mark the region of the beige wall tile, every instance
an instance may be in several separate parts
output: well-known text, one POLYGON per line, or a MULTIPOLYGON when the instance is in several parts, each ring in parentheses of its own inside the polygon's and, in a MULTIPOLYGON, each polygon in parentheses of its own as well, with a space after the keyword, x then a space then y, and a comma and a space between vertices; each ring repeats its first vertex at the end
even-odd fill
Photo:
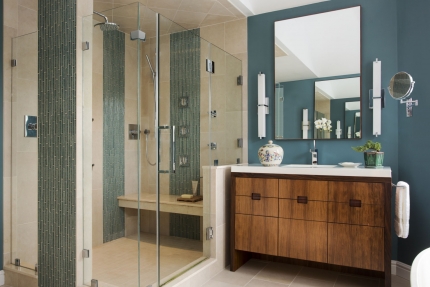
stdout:
POLYGON ((177 11, 177 12, 174 19, 173 20, 178 23, 196 24, 199 25, 205 19, 206 15, 207 14, 197 12, 181 11, 177 11))
POLYGON ((225 25, 226 24, 223 23, 209 26, 205 26, 200 28, 200 36, 207 41, 208 41, 213 44, 222 49, 224 49, 225 45, 225 33, 224 28, 225 30, 225 25))
POLYGON ((171 9, 178 9, 182 1, 183 0, 148 0, 147 4, 149 7, 153 7, 171 9))
POLYGON ((3 93, 4 91, 3 98, 4 101, 11 101, 11 93, 12 89, 11 87, 12 79, 11 81, 12 75, 11 61, 12 57, 12 38, 17 37, 17 29, 8 27, 3 25, 3 93))
POLYGON ((32 165, 35 166, 34 171, 35 175, 31 177, 36 177, 36 180, 27 180, 25 176, 18 177, 17 188, 17 201, 16 205, 17 211, 17 218, 16 225, 24 224, 37 221, 37 217, 38 211, 37 207, 38 197, 37 172, 37 161, 32 165))
POLYGON ((38 19, 37 11, 32 9, 27 8, 23 6, 18 6, 18 35, 23 35, 38 31, 37 21, 38 19))
POLYGON ((11 197, 11 178, 9 177, 4 177, 3 180, 3 245, 4 251, 3 249, 4 254, 9 254, 10 257, 11 247, 11 228, 12 230, 11 222, 12 218, 11 217, 11 210, 12 206, 11 197))
POLYGON ((137 62, 137 51, 136 49, 129 46, 126 46, 125 51, 125 96, 128 100, 129 99, 137 100, 137 82, 138 78, 137 75, 138 71, 137 62))
POLYGON ((129 236, 137 234, 138 230, 138 210, 136 209, 126 208, 124 209, 125 213, 125 236, 129 236))
POLYGON ((11 134, 12 130, 11 125, 11 118, 12 110, 11 102, 5 101, 3 103, 3 176, 11 178, 12 174, 12 169, 11 165, 12 161, 12 149, 11 134))
POLYGON ((208 13, 216 3, 215 1, 211 0, 201 0, 197 1, 191 0, 183 0, 180 5, 178 10, 182 10, 195 12, 208 13))
POLYGON ((4 17, 4 25, 10 27, 10 28, 14 28, 18 30, 18 1, 16 0, 5 0, 3 1, 4 17))
POLYGON ((226 22, 231 21, 236 19, 237 18, 233 16, 229 16, 217 15, 207 14, 207 15, 201 23, 201 26, 205 26, 217 24, 226 22))
MULTIPOLYGON (((33 33, 33 34, 18 38, 14 43, 16 45, 16 49, 14 48, 16 52, 17 58, 17 62, 22 63, 20 66, 19 64, 13 69, 16 69, 17 78, 31 80, 37 82, 38 68, 38 48, 37 50, 38 40, 37 33, 33 33)), ((14 79, 15 77, 15 70, 14 72, 14 79)))
POLYGON ((217 2, 216 1, 209 12, 209 14, 219 15, 224 16, 234 16, 234 15, 231 11, 221 4, 217 2))
POLYGON ((137 151, 125 151, 125 194, 136 194, 138 191, 138 164, 137 151))
MULTIPOLYGON (((17 243, 18 247, 17 252, 17 258, 20 258, 21 262, 26 263, 33 265, 37 263, 38 251, 37 253, 38 239, 38 225, 37 221, 32 222, 24 224, 19 224, 17 227, 17 243)), ((37 219, 37 217, 33 218, 37 219)))
POLYGON ((93 189, 92 212, 92 233, 93 247, 103 244, 103 193, 102 189, 93 189))
POLYGON ((225 24, 226 37, 225 38, 225 49, 229 54, 234 54, 242 53, 247 51, 247 19, 240 19, 242 20, 232 21, 225 24))

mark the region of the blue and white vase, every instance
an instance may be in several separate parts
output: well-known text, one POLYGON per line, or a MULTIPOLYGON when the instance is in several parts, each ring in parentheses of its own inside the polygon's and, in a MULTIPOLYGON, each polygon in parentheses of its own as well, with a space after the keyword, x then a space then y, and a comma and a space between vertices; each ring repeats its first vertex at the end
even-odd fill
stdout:
POLYGON ((282 163, 284 153, 282 148, 278 145, 274 144, 272 140, 269 140, 268 143, 259 148, 258 152, 258 156, 261 164, 264 166, 278 166, 282 163))

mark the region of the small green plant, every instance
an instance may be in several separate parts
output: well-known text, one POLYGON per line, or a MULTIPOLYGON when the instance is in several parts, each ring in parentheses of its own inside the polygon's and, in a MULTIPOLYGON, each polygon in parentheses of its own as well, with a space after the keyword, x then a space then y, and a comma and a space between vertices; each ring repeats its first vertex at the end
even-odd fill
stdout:
POLYGON ((368 140, 364 145, 355 147, 352 147, 352 149, 358 152, 365 152, 369 150, 373 150, 379 152, 381 152, 380 151, 382 147, 380 143, 378 142, 374 142, 370 140, 368 140))

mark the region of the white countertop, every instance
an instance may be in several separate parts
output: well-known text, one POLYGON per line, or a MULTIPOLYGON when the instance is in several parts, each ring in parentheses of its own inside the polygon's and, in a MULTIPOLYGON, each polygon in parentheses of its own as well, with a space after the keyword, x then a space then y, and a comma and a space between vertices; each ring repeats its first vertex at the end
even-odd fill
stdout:
POLYGON ((391 178, 391 167, 373 168, 363 168, 365 167, 348 168, 340 166, 329 168, 303 167, 289 167, 285 165, 281 165, 277 167, 266 167, 259 164, 243 164, 241 165, 235 165, 231 167, 231 172, 246 173, 274 174, 310 175, 335 176, 346 176, 369 177, 386 177, 391 178))

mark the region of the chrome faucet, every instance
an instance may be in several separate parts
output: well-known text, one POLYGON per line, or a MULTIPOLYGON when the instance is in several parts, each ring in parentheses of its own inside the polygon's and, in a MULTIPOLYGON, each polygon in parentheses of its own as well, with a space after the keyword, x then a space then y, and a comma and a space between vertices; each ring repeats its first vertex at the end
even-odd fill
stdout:
POLYGON ((311 155, 311 159, 312 165, 317 165, 318 163, 318 150, 316 148, 316 144, 314 139, 313 144, 314 142, 314 147, 313 151, 311 148, 310 151, 311 155))

